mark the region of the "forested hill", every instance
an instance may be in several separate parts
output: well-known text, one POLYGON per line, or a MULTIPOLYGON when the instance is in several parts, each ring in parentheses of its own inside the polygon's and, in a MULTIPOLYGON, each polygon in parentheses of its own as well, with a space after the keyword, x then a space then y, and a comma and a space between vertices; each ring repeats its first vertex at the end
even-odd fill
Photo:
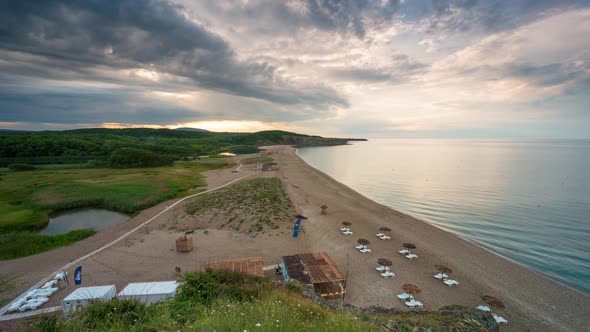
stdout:
POLYGON ((147 150, 157 154, 176 159, 198 155, 210 155, 225 151, 233 152, 238 154, 256 152, 258 146, 277 144, 283 144, 313 146, 346 144, 350 139, 336 138, 327 138, 305 135, 283 131, 264 131, 253 133, 220 133, 201 131, 141 128, 113 129, 96 128, 61 131, 27 132, 0 132, 0 165, 6 165, 12 163, 70 163, 83 162, 95 159, 108 158, 115 151, 122 148, 131 148, 147 150))

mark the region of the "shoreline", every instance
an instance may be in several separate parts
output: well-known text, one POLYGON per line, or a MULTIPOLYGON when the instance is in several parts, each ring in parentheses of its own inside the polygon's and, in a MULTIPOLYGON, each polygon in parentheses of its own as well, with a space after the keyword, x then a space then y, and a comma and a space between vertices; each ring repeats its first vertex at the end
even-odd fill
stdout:
POLYGON ((377 204, 389 209, 397 213, 400 213, 425 224, 429 225, 458 238, 459 239, 470 243, 477 247, 508 261, 549 280, 550 281, 558 284, 580 294, 580 295, 590 297, 590 294, 575 288, 558 280, 556 280, 545 274, 523 263, 501 254, 485 247, 485 244, 476 240, 461 236, 461 235, 450 230, 448 230, 413 215, 390 206, 378 202, 368 197, 344 183, 339 181, 323 171, 315 167, 307 162, 297 153, 297 149, 302 148, 306 148, 306 146, 292 146, 295 150, 294 154, 304 163, 318 172, 356 193, 377 204))
MULTIPOLYGON (((417 252, 420 258, 421 248, 426 248, 432 255, 439 256, 435 261, 446 263, 453 262, 454 267, 461 266, 452 276, 459 280, 468 278, 474 289, 467 291, 472 293, 473 299, 462 298, 458 296, 454 304, 473 305, 482 304, 477 296, 486 293, 500 297, 507 305, 507 310, 498 314, 508 313, 510 323, 501 330, 518 331, 526 329, 540 330, 580 331, 586 328, 584 318, 590 315, 590 308, 586 305, 590 299, 586 294, 552 279, 528 267, 463 238, 456 234, 442 229, 431 224, 371 200, 358 192, 337 181, 327 174, 308 164, 296 153, 293 147, 289 153, 311 173, 315 173, 334 185, 336 189, 352 196, 352 200, 369 209, 386 210, 384 217, 390 219, 387 224, 393 226, 395 238, 399 238, 397 231, 412 243, 423 242, 418 247, 417 252), (421 233, 430 233, 426 242, 419 240, 421 233), (446 241, 452 243, 441 244, 446 241)), ((423 278, 424 271, 420 271, 423 282, 427 282, 431 275, 423 278)), ((359 226, 353 220, 353 232, 359 226)), ((462 285, 455 289, 458 292, 463 292, 462 285)), ((336 227, 341 223, 337 222, 331 227, 336 227)), ((433 266, 428 269, 435 273, 433 266)), ((338 263, 341 267, 342 258, 338 263)))

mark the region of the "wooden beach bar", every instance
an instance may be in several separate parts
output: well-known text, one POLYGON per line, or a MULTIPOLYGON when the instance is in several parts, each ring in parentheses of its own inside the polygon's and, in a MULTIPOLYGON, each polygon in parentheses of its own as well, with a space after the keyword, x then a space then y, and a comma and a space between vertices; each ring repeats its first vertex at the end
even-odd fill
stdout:
POLYGON ((316 253, 308 253, 285 256, 282 257, 282 265, 283 277, 285 280, 294 279, 303 284, 312 285, 318 294, 325 298, 330 298, 342 296, 346 293, 344 286, 345 278, 339 270, 336 264, 326 252, 318 252, 316 253))

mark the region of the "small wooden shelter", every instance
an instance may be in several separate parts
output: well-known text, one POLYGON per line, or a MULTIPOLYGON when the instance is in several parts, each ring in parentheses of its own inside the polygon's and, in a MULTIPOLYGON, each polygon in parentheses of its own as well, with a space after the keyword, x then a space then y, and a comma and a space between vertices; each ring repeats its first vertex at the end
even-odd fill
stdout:
POLYGON ((283 276, 285 280, 291 279, 295 279, 304 284, 312 285, 318 294, 323 297, 328 297, 344 296, 345 292, 344 285, 345 278, 339 270, 336 264, 326 252, 318 252, 316 253, 309 253, 286 256, 282 256, 282 262, 283 276))
POLYGON ((177 252, 189 252, 193 250, 193 242, 192 237, 188 237, 184 235, 176 239, 176 248, 177 252))
POLYGON ((213 270, 226 271, 239 273, 254 276, 260 277, 264 277, 263 264, 263 256, 258 256, 260 257, 255 257, 239 259, 222 261, 216 262, 209 262, 206 267, 213 270))

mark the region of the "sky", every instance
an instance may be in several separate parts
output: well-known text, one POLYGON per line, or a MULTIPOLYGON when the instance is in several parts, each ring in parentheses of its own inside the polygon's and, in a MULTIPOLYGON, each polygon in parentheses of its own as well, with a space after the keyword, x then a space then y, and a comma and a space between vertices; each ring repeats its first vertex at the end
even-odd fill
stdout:
POLYGON ((513 0, 509 1, 329 0, 209 0, 117 0, 47 0, 43 1, 3 1, 0 10, 0 129, 55 130, 91 127, 192 127, 218 131, 253 131, 278 129, 318 135, 347 137, 536 139, 541 138, 590 138, 590 1, 513 0))

